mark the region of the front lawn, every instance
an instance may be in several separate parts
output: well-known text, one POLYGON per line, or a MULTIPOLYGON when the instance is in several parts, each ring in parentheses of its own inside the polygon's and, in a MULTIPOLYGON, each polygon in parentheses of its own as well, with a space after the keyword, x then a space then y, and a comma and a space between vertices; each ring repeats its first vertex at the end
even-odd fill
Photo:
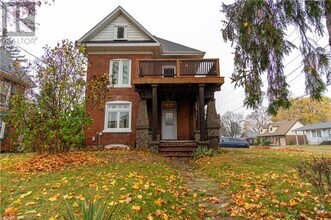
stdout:
MULTIPOLYGON (((272 219, 278 218, 295 219, 301 218, 306 219, 307 217, 316 218, 331 217, 331 194, 326 196, 318 196, 314 188, 308 183, 299 178, 298 174, 294 167, 298 163, 305 160, 312 160, 312 153, 292 148, 283 149, 221 149, 219 154, 216 157, 208 158, 198 161, 201 170, 209 175, 213 180, 219 184, 220 190, 224 190, 228 193, 229 205, 228 210, 232 216, 242 216, 254 219, 259 219, 268 217, 272 219)), ((331 157, 330 154, 324 153, 324 156, 331 157)), ((316 152, 315 156, 320 156, 316 152)))
MULTIPOLYGON (((0 155, 1 181, 0 191, 1 195, 0 213, 4 219, 62 219, 66 211, 65 204, 71 206, 78 216, 80 211, 81 201, 86 200, 117 207, 122 210, 118 219, 192 219, 211 218, 220 219, 232 216, 236 219, 241 216, 245 218, 258 219, 302 219, 331 218, 331 195, 325 196, 318 196, 314 188, 308 183, 300 178, 294 167, 299 162, 312 159, 312 153, 305 151, 297 152, 293 149, 220 149, 214 157, 204 158, 194 162, 190 161, 180 161, 176 163, 176 159, 163 158, 149 152, 132 150, 116 151, 73 152, 65 155, 5 154, 0 155)), ((324 156, 331 157, 327 152, 324 156)))
POLYGON ((194 209, 187 208, 190 200, 187 189, 183 185, 177 171, 166 165, 165 159, 157 157, 147 152, 131 151, 102 151, 98 152, 75 153, 72 158, 67 158, 60 162, 58 157, 54 162, 53 157, 41 156, 41 160, 47 161, 33 164, 21 162, 30 158, 32 154, 7 154, 1 155, 1 213, 5 216, 18 216, 24 219, 61 219, 62 215, 66 213, 65 204, 69 204, 76 210, 80 210, 81 200, 98 201, 102 204, 106 202, 110 206, 114 205, 122 209, 120 219, 146 219, 148 216, 173 219, 179 219, 183 216, 196 216, 194 209), (65 168, 66 162, 80 156, 82 161, 65 168), (36 170, 29 170, 26 166, 36 167, 36 170), (18 163, 23 163, 17 167, 12 165, 18 163), (94 162, 88 160, 95 158, 94 162))

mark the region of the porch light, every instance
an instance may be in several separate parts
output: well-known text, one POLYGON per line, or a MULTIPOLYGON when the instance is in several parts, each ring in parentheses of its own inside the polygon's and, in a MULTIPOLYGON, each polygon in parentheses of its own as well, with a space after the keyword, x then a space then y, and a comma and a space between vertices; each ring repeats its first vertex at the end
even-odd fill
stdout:
POLYGON ((164 101, 162 104, 162 109, 176 109, 176 102, 172 101, 164 101))

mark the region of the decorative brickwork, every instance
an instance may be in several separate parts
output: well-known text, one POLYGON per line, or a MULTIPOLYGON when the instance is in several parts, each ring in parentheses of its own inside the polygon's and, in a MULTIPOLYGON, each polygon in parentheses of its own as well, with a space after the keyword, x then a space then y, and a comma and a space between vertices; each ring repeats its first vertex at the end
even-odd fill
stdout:
POLYGON ((206 125, 207 129, 207 135, 210 145, 208 145, 212 148, 217 148, 219 145, 219 135, 220 123, 220 119, 216 111, 215 102, 215 100, 213 99, 207 101, 207 121, 206 125))
POLYGON ((147 107, 146 100, 140 100, 138 114, 136 129, 137 129, 136 134, 136 148, 148 148, 149 146, 149 125, 147 107))

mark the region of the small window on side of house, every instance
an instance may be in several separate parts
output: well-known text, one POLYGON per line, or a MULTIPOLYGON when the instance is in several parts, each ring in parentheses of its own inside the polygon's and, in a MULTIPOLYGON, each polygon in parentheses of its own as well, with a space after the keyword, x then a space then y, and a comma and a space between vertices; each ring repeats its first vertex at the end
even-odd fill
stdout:
POLYGON ((115 30, 114 35, 115 33, 114 39, 117 40, 127 40, 127 27, 125 26, 115 26, 115 30))
POLYGON ((1 140, 4 136, 5 124, 2 119, 2 117, 0 114, 0 138, 1 140))

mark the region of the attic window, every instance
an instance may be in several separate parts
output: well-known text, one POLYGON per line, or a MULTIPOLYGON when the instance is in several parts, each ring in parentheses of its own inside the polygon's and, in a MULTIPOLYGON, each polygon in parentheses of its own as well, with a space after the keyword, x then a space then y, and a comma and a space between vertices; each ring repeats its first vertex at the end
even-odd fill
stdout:
POLYGON ((114 31, 115 37, 114 35, 115 40, 127 40, 127 27, 125 26, 115 26, 115 33, 114 31))

